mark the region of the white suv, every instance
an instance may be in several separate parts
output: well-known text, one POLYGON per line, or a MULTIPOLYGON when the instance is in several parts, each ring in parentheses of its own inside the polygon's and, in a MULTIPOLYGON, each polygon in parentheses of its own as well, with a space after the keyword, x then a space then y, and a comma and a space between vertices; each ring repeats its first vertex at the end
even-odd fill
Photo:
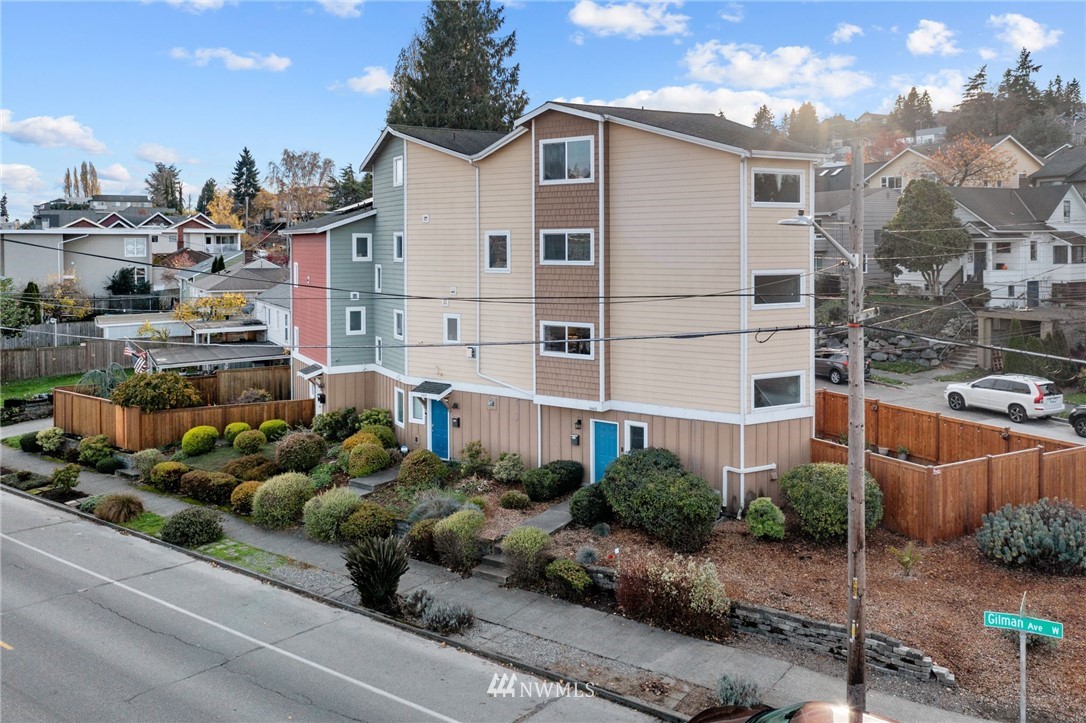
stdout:
POLYGON ((944 393, 950 409, 959 410, 969 406, 1007 413, 1012 422, 1023 422, 1031 418, 1046 418, 1064 411, 1063 395, 1054 382, 1043 378, 1025 375, 992 375, 970 383, 956 383, 948 385, 944 393))

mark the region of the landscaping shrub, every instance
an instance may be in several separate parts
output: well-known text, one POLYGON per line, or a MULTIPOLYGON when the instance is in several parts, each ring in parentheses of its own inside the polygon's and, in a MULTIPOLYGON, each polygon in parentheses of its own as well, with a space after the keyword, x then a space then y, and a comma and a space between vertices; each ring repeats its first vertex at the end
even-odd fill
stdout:
POLYGON ((308 477, 302 473, 286 472, 275 476, 260 485, 253 498, 252 505, 252 518, 260 526, 273 529, 292 526, 300 519, 305 502, 312 496, 312 487, 308 477))
POLYGON ((521 526, 508 533, 501 541, 500 546, 508 568, 514 581, 521 584, 529 585, 538 583, 550 558, 551 540, 550 536, 538 528, 530 526, 521 526))
POLYGON ((526 493, 515 490, 509 490, 501 495, 499 499, 499 504, 502 508, 509 509, 525 509, 531 505, 531 500, 526 493))
POLYGON ((107 496, 103 494, 101 495, 96 495, 90 496, 82 500, 78 505, 79 511, 91 514, 93 514, 95 509, 100 502, 107 496))
POLYGON ((479 440, 473 440, 464 445, 461 451, 460 458, 461 471, 464 477, 479 476, 489 476, 491 464, 491 456, 479 440))
POLYGON ((233 445, 234 449, 244 455, 253 455, 259 453, 267 442, 267 438, 265 434, 258 430, 249 430, 240 433, 234 438, 233 445))
MULTIPOLYGON (((817 540, 845 539, 848 529, 848 474, 846 465, 833 463, 812 463, 797 467, 782 476, 779 482, 785 498, 799 519, 801 528, 806 534, 817 540)), ((883 517, 883 495, 873 476, 865 470, 865 526, 869 530, 877 526, 883 517)))
POLYGON ((470 509, 459 511, 439 521, 434 527, 434 545, 443 565, 455 571, 465 574, 469 573, 478 558, 480 550, 479 534, 485 524, 485 516, 481 511, 470 509))
POLYGON ((411 556, 424 561, 429 561, 435 559, 435 553, 433 537, 433 529, 437 522, 438 518, 427 518, 414 523, 410 528, 406 536, 409 552, 411 556))
POLYGON ((230 499, 231 510, 235 513, 241 515, 250 515, 252 511, 252 500, 257 490, 262 483, 258 481, 246 481, 235 487, 231 494, 230 499))
POLYGON ((645 477, 658 472, 670 472, 681 474, 685 471, 679 458, 669 450, 658 448, 645 448, 622 455, 608 465, 599 486, 604 493, 617 518, 627 524, 627 520, 636 519, 638 511, 634 502, 634 493, 645 477))
POLYGON ((282 438, 276 445, 276 462, 281 469, 294 472, 307 472, 319 463, 326 449, 326 445, 322 437, 312 432, 306 431, 295 431, 282 438))
POLYGON ((459 481, 463 477, 461 466, 458 460, 451 460, 444 460, 443 463, 446 469, 445 485, 453 484, 459 481))
POLYGON ((389 448, 397 446, 395 434, 391 428, 382 424, 370 424, 359 427, 359 433, 365 434, 367 433, 376 437, 380 445, 384 448, 389 448))
POLYGON ((995 562, 1012 567, 1026 567, 1044 572, 1064 575, 1075 574, 1086 574, 1086 510, 1078 508, 1068 501, 1043 499, 1035 503, 1016 506, 1006 505, 1000 510, 982 515, 982 525, 975 535, 981 553, 995 562))
POLYGON ((583 466, 576 462, 564 460, 557 460, 525 473, 523 479, 526 492, 533 501, 546 501, 557 498, 569 490, 576 489, 581 483, 583 472, 583 466))
POLYGON ((366 432, 360 431, 351 435, 344 440, 341 447, 342 451, 349 452, 359 445, 364 444, 372 444, 380 447, 384 447, 379 438, 371 432, 366 432))
POLYGON ((314 491, 319 492, 332 487, 334 483, 333 476, 338 469, 337 463, 324 463, 318 465, 310 471, 309 475, 314 491))
POLYGON ((371 408, 363 411, 359 416, 360 426, 378 425, 392 428, 393 423, 390 409, 376 408, 371 408))
POLYGON ((277 441, 289 432, 289 426, 284 420, 278 419, 272 419, 264 422, 259 426, 259 430, 264 434, 268 441, 277 441))
POLYGON ((134 467, 140 472, 140 481, 145 484, 151 484, 151 473, 154 467, 161 463, 166 461, 165 455, 159 450, 155 448, 150 448, 138 452, 133 455, 132 460, 134 467))
POLYGON ((113 456, 113 449, 106 435, 95 435, 81 439, 78 445, 80 463, 91 467, 95 467, 99 461, 109 458, 113 456))
POLYGON ((235 477, 222 472, 211 472, 204 486, 196 491, 195 499, 214 505, 229 505, 233 491, 241 482, 235 477))
POLYGON ((111 455, 112 456, 99 460, 95 465, 95 470, 99 473, 109 475, 113 474, 124 467, 124 462, 120 459, 111 455))
POLYGON ((181 476, 178 492, 183 496, 197 499, 196 490, 206 485, 210 478, 210 473, 204 470, 198 469, 192 469, 181 476))
POLYGON ((144 512, 144 506, 141 498, 131 493, 117 493, 104 496, 100 502, 96 505, 93 511, 94 515, 100 519, 119 524, 126 523, 134 519, 144 512))
POLYGON ((169 517, 161 529, 160 536, 162 540, 168 543, 187 548, 196 547, 213 542, 221 538, 224 533, 219 514, 209 509, 200 507, 189 507, 169 517))
POLYGON ((430 450, 418 449, 407 454, 402 462, 397 479, 401 484, 414 485, 434 484, 440 485, 445 483, 449 476, 449 470, 439 457, 430 450))
POLYGON ((38 454, 44 449, 38 441, 39 432, 29 432, 19 436, 19 446, 21 451, 32 454, 38 454))
POLYGON ((598 484, 592 484, 581 488, 575 492, 570 501, 570 512, 573 523, 580 526, 589 527, 599 522, 609 520, 611 516, 611 509, 603 492, 598 484))
POLYGON ((208 453, 213 449, 220 435, 218 429, 213 426, 207 425, 201 425, 189 429, 182 438, 181 448, 188 456, 196 456, 208 453))
POLYGON ((780 540, 785 537, 785 516, 769 497, 761 497, 756 499, 748 506, 745 520, 750 534, 757 539, 780 540))
POLYGON ((36 435, 36 441, 41 447, 42 451, 49 452, 54 452, 60 449, 64 438, 64 431, 60 428, 55 426, 38 431, 36 435))
POLYGON ((341 487, 331 489, 308 500, 303 509, 303 523, 306 535, 313 539, 329 542, 339 541, 339 527, 363 503, 360 497, 348 488, 341 487))
POLYGON ((250 388, 243 391, 235 401, 236 404, 243 404, 260 403, 273 401, 273 396, 268 390, 256 388, 250 388))
POLYGON ((583 546, 577 550, 574 560, 580 565, 584 566, 595 565, 599 558, 598 552, 595 548, 588 546, 583 546))
POLYGON ((418 618, 422 616, 429 607, 435 600, 434 596, 427 589, 417 589, 404 598, 401 603, 401 610, 405 615, 418 618))
POLYGON ((474 613, 468 608, 462 605, 438 601, 433 601, 426 609, 420 618, 421 624, 428 629, 444 635, 458 633, 472 626, 475 619, 474 613))
POLYGON ((482 495, 476 495, 471 497, 467 501, 467 503, 475 506, 485 513, 487 511, 488 501, 486 497, 482 495))
POLYGON ((611 531, 611 526, 607 523, 599 523, 593 526, 592 531, 593 535, 598 537, 605 538, 609 536, 611 531))
POLYGON ((749 708, 758 706, 762 703, 756 686, 752 681, 730 674, 725 674, 718 679, 717 690, 717 699, 720 706, 735 706, 749 708))
POLYGON ((170 457, 170 461, 182 462, 188 458, 188 456, 183 450, 178 450, 170 457))
POLYGON ((592 581, 588 573, 580 564, 568 559, 556 559, 548 564, 545 570, 545 574, 550 591, 562 598, 576 601, 582 598, 591 585, 592 581))
POLYGON ((204 401, 195 386, 179 374, 174 372, 158 372, 146 374, 134 374, 115 388, 109 398, 113 403, 125 407, 138 407, 145 412, 150 412, 171 409, 204 406, 204 401))
POLYGON ((363 443, 355 447, 350 451, 348 459, 348 474, 352 477, 364 477, 380 471, 386 468, 389 462, 389 456, 385 449, 376 444, 363 443))
POLYGON ((150 479, 151 485, 162 491, 170 493, 178 493, 182 476, 191 470, 187 465, 179 462, 168 461, 157 464, 151 471, 150 479))
POLYGON ((498 460, 494 465, 491 473, 495 480, 507 484, 518 484, 522 482, 526 469, 523 459, 518 453, 504 452, 499 455, 498 460))
POLYGON ((727 631, 730 602, 713 563, 707 560, 699 562, 680 555, 663 558, 650 554, 640 557, 628 557, 622 560, 619 572, 616 599, 623 612, 632 618, 698 637, 719 638, 727 631))
POLYGON ((260 454, 251 454, 232 460, 223 466, 222 471, 244 481, 263 481, 273 476, 279 472, 277 465, 272 461, 260 454))
POLYGON ((341 442, 354 433, 360 425, 359 415, 354 407, 338 409, 319 414, 314 417, 311 427, 313 432, 319 435, 327 441, 332 443, 341 442))
POLYGON ((384 611, 394 610, 399 581, 408 569, 407 549, 406 543, 391 536, 384 537, 366 537, 347 547, 343 554, 347 569, 360 598, 360 602, 364 606, 384 611))
POLYGON ((77 447, 70 447, 72 448, 65 449, 61 458, 67 463, 79 463, 79 451, 77 447))
POLYGON ((385 537, 391 535, 395 528, 396 519, 394 513, 377 503, 362 499, 358 506, 340 526, 339 533, 341 540, 354 541, 372 537, 385 537))
POLYGON ((226 442, 231 445, 239 434, 251 430, 251 426, 245 422, 235 422, 227 425, 224 430, 223 437, 226 442))
POLYGON ((427 519, 443 519, 462 509, 463 505, 460 499, 447 494, 435 494, 420 499, 407 517, 407 521, 411 523, 427 519))

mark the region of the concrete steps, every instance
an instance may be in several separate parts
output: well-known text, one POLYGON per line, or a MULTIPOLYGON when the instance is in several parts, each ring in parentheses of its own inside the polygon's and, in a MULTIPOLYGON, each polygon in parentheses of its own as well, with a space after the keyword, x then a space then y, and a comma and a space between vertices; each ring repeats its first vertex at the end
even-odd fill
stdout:
POLYGON ((970 370, 976 368, 978 364, 978 349, 970 347, 956 347, 943 361, 941 366, 948 369, 965 370, 970 370))
POLYGON ((496 552, 484 556, 479 564, 472 572, 473 576, 488 580, 496 583, 502 585, 506 584, 511 574, 505 565, 506 561, 500 550, 496 547, 496 552))
MULTIPOLYGON (((492 581, 500 585, 506 584, 511 574, 506 565, 506 560, 501 551, 501 538, 493 543, 493 552, 484 556, 479 564, 473 571, 473 576, 492 581)), ((569 510, 569 499, 552 507, 525 522, 523 526, 530 526, 535 527, 550 535, 562 529, 571 522, 571 516, 569 510)))
POLYGON ((360 497, 364 497, 370 494, 377 489, 396 480, 399 472, 398 466, 364 477, 354 478, 349 479, 348 484, 349 489, 355 491, 360 497))

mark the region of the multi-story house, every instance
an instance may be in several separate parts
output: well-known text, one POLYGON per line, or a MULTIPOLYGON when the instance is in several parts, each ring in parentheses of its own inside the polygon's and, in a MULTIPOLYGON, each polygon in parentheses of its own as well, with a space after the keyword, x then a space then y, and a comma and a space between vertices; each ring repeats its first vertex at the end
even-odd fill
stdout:
POLYGON ((374 177, 373 207, 327 216, 289 229, 292 245, 295 395, 316 397, 323 408, 390 407, 400 442, 451 458, 470 440, 481 440, 491 453, 518 452, 533 466, 556 458, 581 460, 592 482, 619 453, 647 446, 668 447, 719 490, 730 507, 755 494, 775 494, 777 474, 808 460, 813 411, 811 282, 813 242, 810 231, 777 223, 813 206, 815 150, 710 115, 548 103, 522 117, 509 134, 393 126, 385 130, 361 166, 374 177))
MULTIPOLYGON (((943 144, 908 146, 865 178, 867 186, 894 189, 901 189, 912 178, 933 177, 931 154, 942 148, 943 144)), ((1004 178, 979 181, 967 181, 966 186, 1009 188, 1029 186, 1028 177, 1046 164, 1034 155, 1011 135, 983 139, 991 148, 1003 154, 1013 163, 1004 178)))

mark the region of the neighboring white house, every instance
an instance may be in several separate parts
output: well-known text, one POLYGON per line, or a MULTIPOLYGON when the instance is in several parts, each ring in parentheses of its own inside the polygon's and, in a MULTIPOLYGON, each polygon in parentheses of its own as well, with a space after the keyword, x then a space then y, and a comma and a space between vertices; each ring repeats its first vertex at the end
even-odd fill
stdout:
POLYGON ((94 323, 101 330, 103 339, 141 339, 138 331, 147 323, 156 331, 167 330, 171 337, 191 337, 192 331, 186 322, 176 320, 171 312, 158 312, 156 313, 119 314, 102 315, 95 318, 94 323))
POLYGON ((267 340, 288 348, 292 345, 291 330, 291 305, 292 285, 288 283, 282 283, 256 295, 253 300, 254 306, 252 316, 263 321, 267 327, 267 340))
POLYGON ((263 258, 259 258, 249 263, 237 265, 217 274, 203 274, 190 281, 183 282, 180 297, 183 300, 196 297, 217 296, 227 293, 241 293, 248 299, 285 281, 288 275, 285 269, 263 258))

